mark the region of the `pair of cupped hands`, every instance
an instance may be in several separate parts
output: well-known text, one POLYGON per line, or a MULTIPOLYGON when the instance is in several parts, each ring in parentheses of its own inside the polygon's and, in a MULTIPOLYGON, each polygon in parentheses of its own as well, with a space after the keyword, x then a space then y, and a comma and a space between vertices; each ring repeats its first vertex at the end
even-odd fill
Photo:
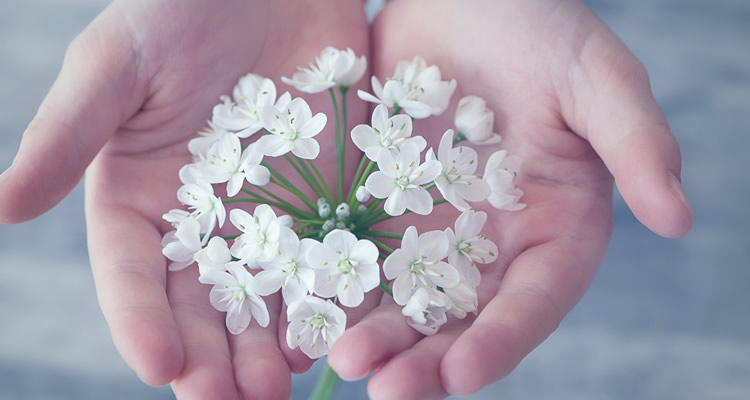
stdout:
MULTIPOLYGON (((25 133, 15 161, 0 178, 0 223, 17 223, 33 218, 57 204, 86 173, 86 210, 89 250, 99 301, 120 354, 144 382, 155 385, 171 384, 179 399, 284 398, 290 394, 290 372, 304 372, 313 363, 298 350, 288 350, 284 340, 286 317, 279 298, 267 299, 272 325, 265 330, 255 324, 237 337, 225 331, 224 316, 208 303, 209 286, 198 284, 196 267, 168 274, 159 240, 170 227, 160 216, 177 205, 178 168, 191 160, 185 145, 204 125, 220 95, 229 93, 239 77, 251 71, 278 81, 315 57, 325 47, 349 48, 368 57, 370 73, 384 79, 392 74, 397 61, 419 55, 440 67, 444 78, 458 80, 454 102, 464 95, 481 95, 496 114, 495 130, 503 136, 502 147, 525 160, 518 181, 528 208, 517 213, 490 210, 485 232, 501 249, 497 262, 482 267, 479 314, 447 325, 437 334, 426 338, 407 325, 398 307, 374 290, 363 306, 348 313, 349 328, 329 352, 329 364, 345 379, 358 379, 372 373, 368 393, 375 399, 418 399, 473 392, 504 376, 551 333, 588 288, 603 257, 612 230, 612 178, 635 216, 655 233, 672 238, 684 234, 692 224, 692 212, 680 183, 680 150, 651 94, 646 71, 617 37, 579 1, 508 1, 399 0, 388 3, 371 27, 367 24, 361 2, 350 0, 126 0, 113 2, 70 44, 60 75, 25 133)), ((414 126, 434 144, 452 123, 452 110, 414 126)), ((370 121, 371 105, 349 96, 350 127, 370 121)), ((315 112, 332 112, 326 93, 306 97, 315 112)), ((420 232, 448 227, 435 215, 419 223, 420 232)), ((323 152, 335 150, 332 125, 319 137, 323 152)), ((347 163, 359 161, 350 153, 347 163)), ((366 78, 357 87, 367 89, 366 78)))

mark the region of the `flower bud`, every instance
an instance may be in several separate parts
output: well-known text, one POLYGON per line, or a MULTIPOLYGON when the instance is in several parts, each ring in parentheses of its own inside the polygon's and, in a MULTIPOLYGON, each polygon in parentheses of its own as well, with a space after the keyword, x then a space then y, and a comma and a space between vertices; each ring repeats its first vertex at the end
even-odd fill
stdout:
POLYGON ((289 215, 282 215, 278 217, 278 222, 281 226, 291 228, 293 224, 293 220, 291 216, 289 215))
POLYGON ((331 212, 330 204, 326 203, 318 204, 318 205, 318 214, 321 218, 325 218, 329 216, 331 212))
POLYGON ((327 200, 324 198, 322 197, 317 199, 317 204, 319 207, 323 204, 328 204, 327 200))
POLYGON ((459 133, 463 134, 471 143, 478 144, 492 144, 499 143, 501 139, 499 134, 493 133, 494 117, 494 112, 487 108, 485 100, 476 96, 466 96, 460 100, 456 111, 454 123, 459 133))
POLYGON ((364 186, 360 186, 356 191, 355 198, 361 203, 367 202, 370 198, 370 194, 364 186))
POLYGON ((342 221, 340 221, 336 223, 336 228, 339 229, 345 230, 346 228, 346 224, 342 221))
POLYGON ((364 213, 367 209, 367 207, 365 205, 361 204, 357 207, 357 211, 360 213, 364 213))
POLYGON ((346 203, 342 203, 337 206, 335 211, 337 218, 342 219, 348 217, 350 214, 350 208, 348 204, 346 203))
MULTIPOLYGON (((335 227, 335 223, 333 219, 329 219, 325 221, 321 227, 322 232, 326 232, 331 230, 335 227)), ((330 212, 330 207, 329 210, 330 212)))

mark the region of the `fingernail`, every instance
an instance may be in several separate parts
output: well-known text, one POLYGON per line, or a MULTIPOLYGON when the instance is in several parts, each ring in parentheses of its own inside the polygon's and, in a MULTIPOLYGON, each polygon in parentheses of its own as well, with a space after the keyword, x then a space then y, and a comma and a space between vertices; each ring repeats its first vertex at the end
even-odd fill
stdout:
POLYGON ((677 197, 690 212, 692 215, 692 208, 687 197, 687 195, 678 177, 674 173, 670 171, 668 174, 668 178, 671 189, 675 197, 677 197))

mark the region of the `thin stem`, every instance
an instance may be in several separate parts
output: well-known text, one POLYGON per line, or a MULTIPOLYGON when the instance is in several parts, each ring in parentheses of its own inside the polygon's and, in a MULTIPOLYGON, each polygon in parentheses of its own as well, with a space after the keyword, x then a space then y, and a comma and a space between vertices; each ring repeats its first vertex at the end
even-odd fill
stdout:
POLYGON ((264 188, 260 186, 255 186, 255 188, 263 192, 263 193, 276 200, 275 202, 245 188, 241 189, 243 193, 251 195, 267 204, 278 208, 298 218, 314 218, 316 216, 300 209, 264 188))
POLYGON ((339 175, 339 191, 342 203, 346 201, 344 189, 344 175, 345 155, 347 131, 347 103, 346 98, 348 91, 348 87, 344 86, 340 86, 339 88, 341 100, 342 116, 342 120, 339 139, 341 142, 337 143, 337 162, 338 170, 341 171, 339 175), (338 149, 341 149, 340 154, 338 149))
POLYGON ((392 297, 393 297, 393 293, 392 291, 383 280, 381 280, 379 286, 383 291, 392 297))
POLYGON ((402 109, 398 104, 394 104, 393 109, 389 116, 390 117, 392 117, 400 113, 401 109, 402 109))
POLYGON ((363 153, 359 164, 356 171, 350 187, 349 192, 347 198, 347 202, 352 206, 352 199, 354 199, 356 194, 356 190, 358 189, 358 183, 363 169, 366 163, 367 159, 366 155, 363 153))
POLYGON ((466 139, 466 137, 462 132, 458 132, 452 143, 454 146, 458 143, 466 139))
POLYGON ((386 238, 403 240, 403 235, 401 234, 389 232, 370 230, 369 230, 365 233, 372 236, 386 238))
POLYGON ((319 235, 321 231, 321 229, 315 229, 310 231, 304 232, 298 235, 299 239, 307 238, 319 235))
POLYGON ((343 200, 343 161, 344 153, 343 154, 344 149, 340 145, 340 120, 337 101, 332 87, 329 91, 333 104, 335 118, 336 146, 337 172, 337 200, 343 200))
POLYGON ((323 197, 322 190, 317 182, 310 172, 303 163, 297 161, 293 158, 286 154, 285 153, 284 157, 303 179, 318 197, 323 197))
POLYGON ((312 394, 309 399, 312 400, 331 400, 336 391, 340 379, 333 369, 326 362, 321 373, 317 384, 312 394))
POLYGON ((279 180, 272 177, 270 182, 291 193, 295 195, 303 201, 313 212, 317 212, 317 204, 310 199, 298 189, 292 185, 284 183, 279 180))
POLYGON ((332 206, 335 202, 335 199, 326 181, 320 172, 315 164, 310 160, 306 160, 309 166, 310 166, 320 182, 321 182, 326 193, 327 199, 332 206))

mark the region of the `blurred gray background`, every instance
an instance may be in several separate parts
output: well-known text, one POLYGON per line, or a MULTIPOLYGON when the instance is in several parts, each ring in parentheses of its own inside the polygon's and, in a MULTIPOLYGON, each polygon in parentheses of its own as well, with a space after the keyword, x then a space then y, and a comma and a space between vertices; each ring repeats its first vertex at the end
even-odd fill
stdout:
MULTIPOLYGON (((654 235, 637 222, 618 195, 615 200, 615 230, 606 258, 591 289, 550 338, 530 355, 511 376, 484 389, 471 399, 750 399, 750 189, 746 164, 750 130, 750 2, 746 0, 701 1, 697 0, 593 0, 587 2, 633 50, 650 71, 653 89, 683 149, 683 180, 695 211, 695 228, 681 240, 667 240, 654 235)), ((81 185, 56 208, 34 221, 14 226, 0 226, 0 399, 173 399, 169 388, 153 388, 142 384, 118 357, 96 302, 86 251, 82 189, 81 185)), ((0 5, 0 170, 10 165, 24 129, 55 78, 67 44, 108 2, 102 0, 1 0, 0 5)), ((294 398, 304 398, 316 376, 307 374, 294 379, 294 398)), ((364 382, 345 384, 339 398, 365 398, 364 382)))

